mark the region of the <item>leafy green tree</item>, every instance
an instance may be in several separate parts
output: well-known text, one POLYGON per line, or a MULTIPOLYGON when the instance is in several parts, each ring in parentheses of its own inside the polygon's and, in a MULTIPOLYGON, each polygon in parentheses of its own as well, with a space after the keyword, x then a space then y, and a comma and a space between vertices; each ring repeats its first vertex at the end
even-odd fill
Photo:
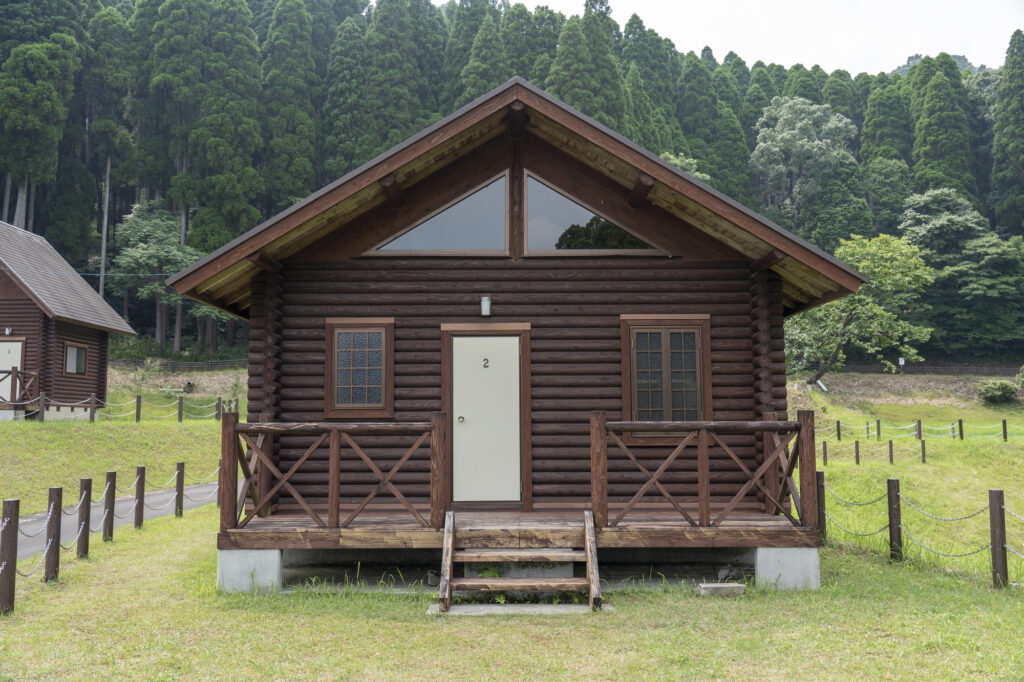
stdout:
POLYGON ((598 32, 604 36, 601 42, 606 42, 610 51, 616 58, 620 56, 621 50, 622 33, 617 23, 611 15, 611 10, 609 0, 584 0, 584 30, 590 40, 595 42, 598 32), (594 19, 592 25, 592 30, 588 30, 586 20, 588 14, 594 19))
POLYGON ((370 157, 365 154, 357 154, 357 149, 375 149, 378 140, 360 141, 361 136, 369 136, 372 132, 364 106, 365 92, 367 85, 365 74, 364 19, 360 16, 351 16, 344 20, 338 27, 336 40, 332 46, 327 79, 327 103, 324 109, 325 145, 326 149, 325 170, 329 178, 338 178, 370 157))
POLYGON ((95 9, 93 4, 84 0, 5 0, 0 25, 0 64, 7 60, 15 47, 26 44, 47 41, 53 33, 60 33, 71 36, 79 43, 84 42, 86 34, 84 29, 95 9))
POLYGON ((263 101, 269 104, 265 128, 266 146, 262 168, 267 214, 273 214, 305 196, 313 189, 316 128, 313 100, 313 80, 316 76, 311 49, 311 18, 303 0, 279 0, 263 51, 263 101))
POLYGON ((1024 31, 1018 30, 1012 35, 999 83, 995 106, 994 139, 992 149, 993 160, 991 184, 995 195, 994 208, 997 225, 1013 234, 1024 234, 1024 31))
POLYGON ((861 135, 860 159, 866 164, 877 158, 910 160, 913 139, 912 124, 905 101, 895 86, 889 85, 874 90, 869 97, 861 135))
POLYGON ((410 24, 413 28, 412 39, 413 57, 417 72, 415 84, 413 91, 420 103, 420 111, 419 120, 422 128, 439 119, 445 107, 437 84, 442 83, 444 71, 444 51, 448 37, 448 33, 441 10, 429 0, 409 0, 408 11, 410 24))
POLYGON ((909 166, 901 159, 894 159, 882 157, 877 157, 863 165, 863 177, 867 200, 872 216, 874 233, 883 233, 894 234, 901 220, 905 200, 912 192, 912 176, 909 166))
POLYGON ((997 224, 992 206, 997 199, 991 184, 993 168, 994 129, 997 110, 997 93, 1001 80, 1003 69, 983 69, 974 73, 964 74, 964 81, 968 110, 968 119, 971 130, 971 144, 973 153, 972 170, 979 197, 985 203, 984 210, 992 223, 997 224))
POLYGON ((689 175, 703 182, 710 184, 711 177, 704 173, 699 171, 697 160, 681 155, 677 155, 667 152, 660 155, 660 158, 675 166, 689 175))
POLYGON ((560 235, 556 243, 556 249, 646 249, 650 247, 647 243, 603 218, 595 214, 586 225, 571 225, 560 235))
POLYGON ((955 188, 977 204, 971 166, 970 134, 966 115, 954 96, 954 90, 949 80, 942 71, 937 71, 927 86, 916 125, 912 152, 915 186, 920 191, 944 187, 955 188))
POLYGON ((530 70, 531 78, 531 82, 535 82, 542 85, 545 84, 550 73, 554 61, 551 55, 543 53, 538 56, 530 70))
POLYGON ((858 235, 841 242, 835 254, 870 278, 855 293, 789 318, 785 325, 787 357, 791 367, 811 372, 808 383, 814 383, 826 373, 841 368, 849 351, 853 350, 875 358, 892 369, 891 354, 895 353, 911 362, 923 360, 918 349, 929 339, 932 329, 909 320, 905 311, 912 309, 921 294, 933 281, 934 273, 922 259, 919 249, 907 240, 888 235, 881 235, 871 240, 858 235))
POLYGON ((456 104, 460 106, 486 93, 506 80, 508 75, 504 59, 504 53, 495 23, 489 14, 482 21, 481 27, 473 43, 470 59, 462 71, 460 77, 463 83, 463 90, 456 104))
MULTIPOLYGON (((134 134, 136 180, 141 190, 149 197, 165 190, 176 171, 173 163, 174 155, 168 152, 172 145, 170 125, 176 118, 167 115, 167 106, 172 103, 167 97, 173 88, 153 91, 153 75, 162 56, 155 49, 162 36, 156 31, 160 20, 159 9, 164 0, 137 0, 129 22, 128 60, 132 66, 131 73, 132 81, 125 114, 134 134)), ((194 42, 184 47, 200 53, 198 43, 194 42)))
POLYGON ((776 63, 767 64, 767 71, 773 83, 773 91, 780 96, 784 94, 789 75, 787 69, 782 65, 776 63))
POLYGON ((844 70, 835 70, 827 79, 822 87, 822 93, 823 103, 831 106, 833 111, 849 118, 852 116, 853 94, 853 81, 849 73, 844 70))
POLYGON ((549 59, 548 64, 553 61, 557 50, 559 37, 566 21, 565 15, 555 11, 545 5, 538 5, 534 10, 532 20, 533 39, 537 55, 531 66, 530 77, 533 83, 542 84, 547 76, 547 71, 538 75, 532 71, 532 66, 545 54, 549 59))

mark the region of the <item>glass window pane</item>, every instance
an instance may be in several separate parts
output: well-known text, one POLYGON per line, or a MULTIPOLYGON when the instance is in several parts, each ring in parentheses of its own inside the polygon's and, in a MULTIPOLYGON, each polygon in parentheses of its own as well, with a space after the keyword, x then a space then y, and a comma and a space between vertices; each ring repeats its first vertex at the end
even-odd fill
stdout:
POLYGON ((646 370, 650 368, 649 361, 649 354, 645 352, 637 352, 637 369, 642 370, 646 370))
POLYGON ((368 351, 367 356, 367 367, 382 367, 382 357, 383 355, 381 351, 368 351))
POLYGON ((350 369, 344 369, 338 371, 337 376, 337 386, 352 386, 352 373, 350 369))
POLYGON ((648 350, 649 345, 649 334, 644 332, 640 332, 636 334, 637 350, 644 351, 648 350))
POLYGON ((346 387, 347 388, 338 388, 336 398, 336 404, 340 405, 344 405, 351 404, 351 389, 346 387))
POLYGON ((465 251, 469 250, 502 251, 506 250, 506 177, 502 176, 423 222, 404 234, 380 247, 378 251, 465 251))
POLYGON ((367 386, 382 386, 382 369, 371 369, 367 371, 367 386))
POLYGON ((366 404, 366 394, 367 392, 365 387, 358 388, 352 388, 352 405, 362 405, 366 404))
POLYGON ((367 334, 364 332, 358 332, 353 335, 353 348, 358 349, 366 349, 367 334))
POLYGON ((648 355, 650 355, 650 369, 654 370, 658 370, 662 369, 661 354, 652 352, 648 355))
POLYGON ((651 394, 652 401, 652 405, 654 408, 659 409, 663 407, 663 393, 659 392, 655 392, 651 394))
POLYGON ((650 407, 650 396, 649 392, 645 391, 638 391, 637 397, 638 401, 638 408, 642 409, 646 409, 650 407))
POLYGON ((365 369, 354 369, 352 372, 352 386, 366 386, 367 380, 367 373, 365 369))
POLYGON ((684 350, 691 351, 696 349, 696 332, 687 332, 683 334, 683 346, 684 350))
POLYGON ((358 350, 352 352, 351 356, 352 358, 351 362, 353 367, 366 367, 367 356, 367 352, 364 350, 358 350))
POLYGON ((574 201, 565 195, 533 177, 527 176, 527 216, 528 250, 539 251, 593 249, 652 249, 652 246, 574 201))
POLYGON ((682 349, 682 336, 683 336, 681 332, 672 332, 669 334, 670 340, 670 350, 677 351, 682 349))
POLYGON ((350 332, 337 332, 337 348, 340 350, 352 348, 352 340, 353 334, 350 332))
POLYGON ((671 398, 672 408, 677 409, 683 407, 683 395, 681 391, 672 391, 671 398))
POLYGON ((691 370, 696 370, 696 352, 686 352, 683 357, 684 363, 684 369, 691 370))
POLYGON ((367 389, 367 403, 371 405, 377 405, 382 403, 382 388, 374 386, 367 389))
POLYGON ((661 340, 662 341, 660 333, 652 333, 650 338, 652 350, 661 350, 662 346, 661 340))
POLYGON ((383 348, 383 334, 380 332, 369 332, 367 335, 367 347, 372 349, 373 348, 383 348))
POLYGON ((672 410, 672 421, 685 421, 684 413, 682 410, 672 410))
POLYGON ((662 389, 662 376, 661 372, 649 372, 651 387, 657 389, 662 389))
POLYGON ((675 370, 681 370, 683 365, 681 352, 671 352, 671 362, 670 369, 675 370))

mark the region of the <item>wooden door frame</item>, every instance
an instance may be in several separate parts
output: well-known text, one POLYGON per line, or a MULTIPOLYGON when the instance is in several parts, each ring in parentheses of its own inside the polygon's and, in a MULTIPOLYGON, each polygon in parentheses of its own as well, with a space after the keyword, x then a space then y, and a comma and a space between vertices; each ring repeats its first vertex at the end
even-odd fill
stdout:
MULTIPOLYGON (((26 359, 27 341, 27 337, 21 336, 0 336, 0 342, 19 342, 21 345, 21 364, 18 369, 21 374, 25 369, 24 365, 26 359)), ((0 396, 5 402, 10 396, 10 386, 8 386, 5 392, 0 392, 0 396)), ((0 409, 10 410, 14 409, 14 405, 2 404, 0 409)))
MULTIPOLYGON (((520 341, 520 444, 521 490, 519 503, 514 503, 511 508, 532 511, 532 468, 531 445, 532 436, 531 405, 531 358, 530 353, 531 325, 527 322, 516 323, 500 322, 446 323, 441 325, 441 339, 442 409, 447 413, 449 433, 453 434, 448 443, 448 453, 449 468, 446 473, 449 478, 449 492, 454 492, 451 483, 454 477, 453 382, 453 338, 459 336, 507 337, 518 336, 520 341)), ((455 503, 449 498, 452 505, 464 509, 499 509, 506 505, 500 503, 455 503)))

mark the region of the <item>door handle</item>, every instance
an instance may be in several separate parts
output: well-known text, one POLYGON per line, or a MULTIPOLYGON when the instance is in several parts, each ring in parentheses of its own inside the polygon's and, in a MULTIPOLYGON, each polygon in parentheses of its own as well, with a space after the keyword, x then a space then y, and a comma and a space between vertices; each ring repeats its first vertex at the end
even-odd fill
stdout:
POLYGON ((463 416, 459 416, 457 420, 459 423, 463 423, 465 421, 465 417, 463 416))

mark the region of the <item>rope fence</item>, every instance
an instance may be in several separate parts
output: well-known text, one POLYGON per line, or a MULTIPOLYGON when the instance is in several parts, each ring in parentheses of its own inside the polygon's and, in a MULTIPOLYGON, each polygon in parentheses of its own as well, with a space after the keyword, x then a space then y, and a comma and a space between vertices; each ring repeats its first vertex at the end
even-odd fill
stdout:
POLYGON ((42 393, 34 397, 23 401, 13 401, 0 398, 0 406, 9 407, 14 414, 13 421, 96 421, 100 419, 125 421, 134 416, 136 422, 146 419, 168 419, 177 418, 178 423, 188 419, 219 419, 224 412, 239 410, 239 400, 219 398, 209 402, 189 402, 183 394, 168 403, 154 403, 145 401, 143 395, 136 395, 135 400, 119 403, 103 402, 94 393, 88 398, 74 402, 55 400, 42 393), (153 414, 153 411, 165 410, 169 408, 175 408, 166 414, 153 414), (131 411, 122 409, 133 405, 131 411))
POLYGON ((815 429, 820 438, 839 441, 854 439, 876 440, 913 438, 917 440, 945 438, 963 440, 967 438, 1002 438, 1005 443, 1011 438, 1024 438, 1024 424, 1012 423, 1005 419, 993 424, 972 424, 959 419, 938 424, 925 424, 921 419, 907 424, 898 424, 884 423, 880 420, 860 422, 846 422, 839 420, 828 422, 823 420, 815 429))
POLYGON ((1024 561, 1024 554, 1008 544, 1005 520, 1007 515, 1023 523, 1024 518, 1004 505, 1004 491, 997 489, 989 490, 989 502, 981 508, 966 514, 955 516, 946 516, 933 513, 914 503, 900 492, 900 480, 893 478, 888 479, 886 492, 878 497, 862 501, 853 500, 843 497, 825 483, 825 473, 819 470, 816 474, 820 509, 819 522, 824 540, 832 528, 855 538, 869 538, 883 533, 888 530, 888 554, 892 561, 904 561, 904 536, 925 553, 949 559, 963 559, 989 551, 994 588, 1003 588, 1011 585, 1009 578, 1008 554, 1024 561), (958 524, 966 522, 987 512, 989 516, 989 542, 964 551, 945 551, 918 536, 917 531, 913 532, 904 524, 902 510, 904 503, 916 512, 931 520, 946 524, 958 524), (886 507, 886 523, 876 530, 861 531, 852 529, 835 518, 827 509, 827 496, 852 509, 860 510, 884 502, 886 507))
MULTIPOLYGON (((27 579, 43 569, 43 581, 48 582, 58 581, 61 553, 76 549, 78 558, 88 558, 90 536, 101 532, 103 542, 112 542, 116 520, 124 521, 134 515, 134 528, 143 528, 146 509, 156 512, 163 512, 172 506, 175 517, 183 516, 185 500, 197 507, 219 497, 219 484, 205 494, 185 495, 185 464, 179 461, 174 475, 161 486, 147 485, 145 467, 137 467, 134 482, 124 490, 117 486, 117 472, 106 472, 106 484, 100 496, 92 496, 92 479, 80 479, 80 496, 74 507, 62 507, 63 489, 55 486, 49 489, 49 504, 47 513, 23 518, 19 517, 20 499, 4 499, 0 521, 0 616, 14 609, 16 575, 27 579), (36 538, 45 533, 46 543, 34 567, 26 572, 17 568, 19 538, 36 538), (68 543, 62 543, 61 522, 63 518, 77 515, 77 533, 68 543), (167 500, 154 504, 147 503, 147 490, 166 496, 167 500), (93 525, 93 508, 102 504, 102 513, 97 524, 93 525), (133 497, 116 497, 114 492, 133 493, 133 497), (116 510, 120 502, 121 512, 116 510), (172 493, 161 492, 170 489, 172 493)), ((206 476, 192 480, 199 484, 208 484, 220 473, 218 467, 206 476)))

